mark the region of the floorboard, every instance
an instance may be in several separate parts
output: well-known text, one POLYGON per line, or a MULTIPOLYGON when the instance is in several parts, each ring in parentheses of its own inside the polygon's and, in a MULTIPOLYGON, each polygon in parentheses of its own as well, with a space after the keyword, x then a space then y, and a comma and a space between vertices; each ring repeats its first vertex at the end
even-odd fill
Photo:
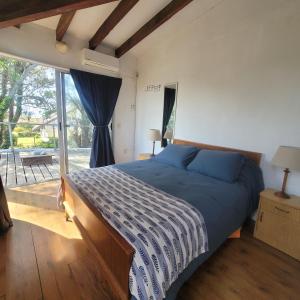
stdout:
POLYGON ((39 164, 38 166, 43 176, 45 181, 53 179, 53 178, 50 173, 48 169, 45 165, 46 164, 39 164))
MULTIPOLYGON (((45 299, 54 300, 67 299, 102 300, 111 299, 109 291, 106 287, 100 268, 95 261, 75 225, 71 222, 66 222, 63 211, 57 210, 56 201, 56 195, 58 187, 58 180, 50 182, 6 189, 10 209, 14 222, 14 227, 4 236, 0 237, 0 300, 17 299, 45 299)), ((205 263, 194 274, 185 284, 179 293, 178 300, 211 300, 218 299, 231 300, 240 299, 244 300, 299 299, 300 291, 300 262, 253 238, 251 233, 244 230, 240 239, 229 240, 205 263)))
POLYGON ((32 165, 30 166, 34 175, 35 181, 38 182, 42 182, 44 181, 44 177, 38 165, 32 165))
POLYGON ((25 174, 26 178, 26 182, 29 184, 31 184, 36 183, 34 175, 30 166, 24 166, 25 174))
POLYGON ((5 262, 5 279, 4 285, 5 291, 1 291, 5 295, 5 299, 26 299, 31 300, 42 299, 42 294, 35 254, 34 246, 32 239, 31 226, 27 223, 18 220, 14 220, 14 227, 9 231, 7 235, 1 237, 0 242, 5 244, 3 255, 1 251, 1 260, 5 260, 1 264, 2 266, 5 262))
POLYGON ((7 155, 7 159, 6 174, 6 185, 8 186, 12 186, 17 184, 16 172, 14 156, 12 153, 11 153, 7 155))
POLYGON ((55 178, 59 178, 60 176, 59 170, 58 168, 58 164, 50 164, 46 166, 49 171, 50 172, 52 177, 55 178))
POLYGON ((23 185, 27 183, 25 173, 24 168, 22 164, 21 159, 18 153, 16 156, 15 154, 15 166, 17 182, 17 185, 23 185))

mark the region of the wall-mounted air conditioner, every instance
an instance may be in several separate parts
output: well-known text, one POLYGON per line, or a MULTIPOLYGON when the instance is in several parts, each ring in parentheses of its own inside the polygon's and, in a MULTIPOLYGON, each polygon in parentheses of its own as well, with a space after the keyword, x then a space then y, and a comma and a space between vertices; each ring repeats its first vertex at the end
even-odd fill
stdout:
POLYGON ((82 52, 82 65, 95 67, 104 69, 115 73, 119 73, 119 59, 116 58, 112 56, 88 49, 83 49, 82 52))

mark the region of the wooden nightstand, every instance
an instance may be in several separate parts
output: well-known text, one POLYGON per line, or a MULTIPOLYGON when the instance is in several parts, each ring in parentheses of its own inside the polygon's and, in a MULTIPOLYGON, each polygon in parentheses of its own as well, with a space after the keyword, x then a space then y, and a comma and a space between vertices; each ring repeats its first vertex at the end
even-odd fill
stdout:
POLYGON ((274 190, 268 189, 260 193, 260 201, 254 235, 257 238, 299 260, 300 260, 300 197, 293 196, 289 199, 282 199, 274 195, 274 190))
POLYGON ((152 157, 151 153, 142 153, 140 154, 139 155, 138 160, 146 160, 151 158, 152 157))

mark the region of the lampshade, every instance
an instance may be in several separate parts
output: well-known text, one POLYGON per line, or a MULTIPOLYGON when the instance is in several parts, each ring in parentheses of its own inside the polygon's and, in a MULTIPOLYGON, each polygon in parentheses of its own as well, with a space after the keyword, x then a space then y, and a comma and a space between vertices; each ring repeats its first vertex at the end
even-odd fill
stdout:
POLYGON ((171 130, 167 130, 169 131, 166 131, 164 135, 164 139, 169 139, 170 141, 173 137, 173 132, 171 130))
POLYGON ((299 147, 281 146, 280 146, 277 151, 274 157, 273 156, 272 164, 283 168, 288 168, 294 170, 300 170, 300 149, 299 147))
POLYGON ((148 137, 150 141, 160 141, 161 139, 161 135, 159 130, 157 129, 149 129, 148 137))

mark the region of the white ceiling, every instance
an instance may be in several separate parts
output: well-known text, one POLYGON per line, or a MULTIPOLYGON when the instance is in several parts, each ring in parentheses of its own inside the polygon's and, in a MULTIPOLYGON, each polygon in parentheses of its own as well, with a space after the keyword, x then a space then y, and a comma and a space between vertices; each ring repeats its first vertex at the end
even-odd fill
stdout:
MULTIPOLYGON (((102 23, 118 4, 119 0, 114 2, 105 4, 102 5, 80 10, 77 11, 69 27, 67 32, 77 38, 83 40, 89 40, 97 30, 102 23)), ((60 16, 56 16, 48 18, 39 20, 33 22, 35 23, 49 28, 55 30, 57 26, 60 16)))
MULTIPOLYGON (((157 13, 168 4, 172 0, 140 0, 133 8, 108 35, 102 43, 113 48, 117 48, 157 13)), ((177 29, 181 28, 186 24, 191 22, 195 19, 199 17, 206 11, 222 0, 195 0, 161 26, 153 33, 131 50, 135 55, 139 55, 153 44, 158 42, 165 34, 174 34, 177 29)), ((79 39, 87 41, 91 38, 105 20, 118 4, 121 1, 114 2, 77 11, 67 32, 69 34, 79 39)), ((55 30, 57 26, 60 16, 56 16, 39 20, 33 23, 55 30)))

